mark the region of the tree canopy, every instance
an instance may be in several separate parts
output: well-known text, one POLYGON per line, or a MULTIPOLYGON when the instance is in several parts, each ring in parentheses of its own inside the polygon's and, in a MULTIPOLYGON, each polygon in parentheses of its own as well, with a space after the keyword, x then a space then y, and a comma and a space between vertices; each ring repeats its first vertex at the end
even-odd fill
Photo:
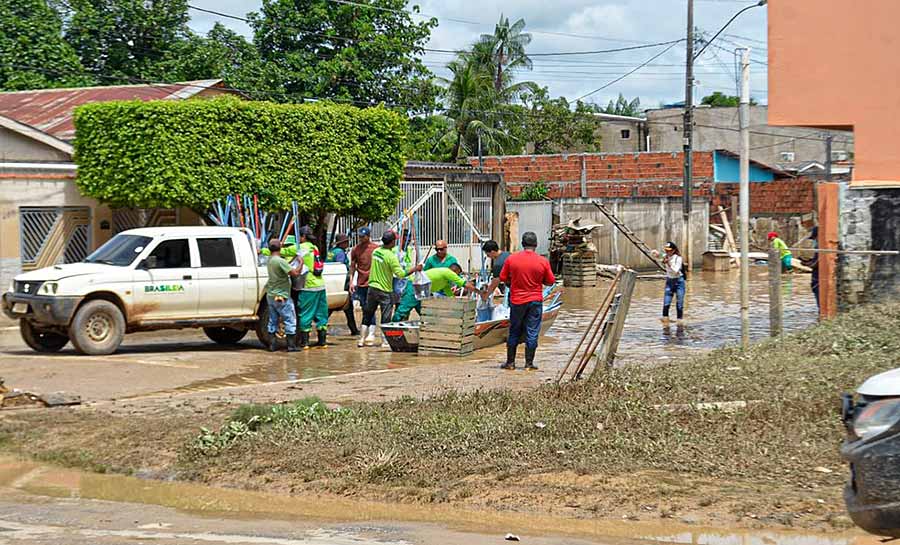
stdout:
POLYGON ((249 15, 254 32, 254 42, 263 61, 274 65, 281 85, 285 92, 296 97, 325 98, 365 105, 384 103, 402 105, 412 112, 431 111, 437 90, 431 82, 432 76, 422 61, 421 55, 433 28, 438 24, 435 19, 418 22, 406 11, 406 0, 374 0, 368 7, 323 0, 263 0, 260 11, 249 15))
MULTIPOLYGON (((715 91, 710 95, 704 97, 700 100, 702 105, 708 105, 714 107, 738 107, 740 104, 740 97, 731 95, 727 95, 719 91, 715 91)), ((753 105, 757 104, 756 100, 751 98, 749 103, 753 105)))
POLYGON ((168 208, 184 206, 203 212, 213 202, 229 194, 257 194, 265 210, 286 210, 295 199, 303 212, 321 216, 322 210, 374 220, 381 219, 393 212, 401 195, 399 184, 403 171, 402 149, 408 128, 405 117, 380 107, 361 109, 345 105, 321 103, 299 105, 244 101, 227 97, 208 100, 172 101, 126 101, 86 104, 75 109, 75 159, 79 169, 77 182, 83 194, 115 206, 168 208))
POLYGON ((639 98, 637 97, 629 101, 620 93, 617 100, 615 101, 610 100, 606 108, 601 108, 600 112, 613 115, 632 116, 639 116, 642 112, 639 98))
POLYGON ((62 21, 58 14, 51 9, 45 0, 0 0, 0 90, 18 90, 89 85, 93 82, 86 74, 75 51, 62 37, 62 21))

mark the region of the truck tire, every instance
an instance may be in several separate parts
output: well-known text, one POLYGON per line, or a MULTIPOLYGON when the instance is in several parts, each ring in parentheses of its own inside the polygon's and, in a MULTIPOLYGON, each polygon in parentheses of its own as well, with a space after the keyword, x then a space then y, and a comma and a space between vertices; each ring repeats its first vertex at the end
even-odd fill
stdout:
POLYGON ((32 349, 38 352, 45 353, 54 353, 59 351, 69 342, 69 338, 65 335, 57 332, 40 329, 31 322, 22 318, 20 321, 20 334, 25 343, 32 349))
POLYGON ((69 328, 69 336, 75 349, 80 353, 91 355, 106 355, 115 352, 123 340, 126 326, 124 316, 117 306, 111 302, 104 300, 93 300, 84 304, 77 310, 69 328))
POLYGON ((203 329, 204 332, 209 339, 220 345, 234 345, 241 341, 246 335, 248 331, 247 329, 238 329, 230 327, 208 327, 203 329))
POLYGON ((267 330, 268 324, 268 305, 264 303, 260 307, 258 313, 258 319, 255 326, 255 332, 258 340, 265 347, 269 347, 270 335, 267 330))

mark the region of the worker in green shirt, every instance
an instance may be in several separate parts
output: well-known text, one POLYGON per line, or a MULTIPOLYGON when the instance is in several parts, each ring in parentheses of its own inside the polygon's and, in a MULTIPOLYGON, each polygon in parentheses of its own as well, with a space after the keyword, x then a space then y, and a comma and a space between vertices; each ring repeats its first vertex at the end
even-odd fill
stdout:
POLYGON ((363 313, 361 340, 366 345, 374 345, 375 323, 375 312, 380 305, 381 313, 381 323, 390 323, 393 312, 392 294, 393 290, 393 278, 402 278, 422 269, 422 265, 416 265, 406 270, 401 265, 394 250, 396 243, 396 234, 391 231, 386 231, 382 236, 382 246, 375 250, 372 255, 372 261, 368 283, 369 288, 363 313), (368 330, 368 337, 362 337, 368 330))
POLYGON ((309 335, 314 321, 317 329, 317 341, 316 346, 326 346, 328 309, 325 281, 322 275, 325 263, 319 258, 319 252, 317 247, 312 241, 312 229, 308 226, 302 226, 298 234, 300 241, 298 256, 302 258, 305 280, 299 294, 299 315, 300 347, 309 348, 309 335))
POLYGON ((768 232, 768 239, 773 249, 779 250, 782 264, 782 270, 789 272, 793 271, 792 262, 792 255, 787 245, 783 240, 779 238, 777 232, 768 232))
POLYGON ((300 275, 300 267, 292 267, 282 255, 282 243, 276 239, 269 241, 269 257, 267 265, 268 277, 266 287, 266 295, 268 311, 267 331, 270 337, 268 349, 273 352, 277 350, 277 338, 276 334, 279 318, 283 322, 287 339, 287 348, 289 352, 297 351, 296 338, 296 317, 295 308, 291 296, 291 278, 300 275))
MULTIPOLYGON (((448 268, 436 268, 423 272, 431 282, 431 294, 440 294, 447 297, 454 297, 453 286, 463 287, 466 293, 474 292, 476 288, 472 282, 467 282, 459 276, 462 270, 458 263, 454 263, 448 268)), ((421 301, 416 298, 414 287, 411 278, 405 288, 393 318, 393 322, 408 320, 413 309, 421 316, 421 301)))
POLYGON ((446 241, 442 240, 437 240, 434 246, 436 254, 427 258, 424 264, 423 270, 426 271, 436 268, 448 268, 450 265, 459 263, 456 258, 448 254, 448 245, 446 241))

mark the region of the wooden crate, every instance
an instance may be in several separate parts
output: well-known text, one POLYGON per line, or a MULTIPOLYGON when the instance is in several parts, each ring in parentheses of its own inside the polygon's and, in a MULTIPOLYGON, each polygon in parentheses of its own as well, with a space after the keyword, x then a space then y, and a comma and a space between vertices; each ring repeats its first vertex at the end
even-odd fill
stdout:
POLYGON ((418 355, 461 356, 471 354, 474 350, 474 335, 476 316, 476 301, 471 299, 443 298, 433 298, 422 301, 422 309, 418 351, 418 355))
POLYGON ((564 285, 568 287, 592 287, 596 286, 597 280, 597 276, 595 256, 594 252, 583 252, 579 253, 568 253, 563 255, 563 271, 564 285))

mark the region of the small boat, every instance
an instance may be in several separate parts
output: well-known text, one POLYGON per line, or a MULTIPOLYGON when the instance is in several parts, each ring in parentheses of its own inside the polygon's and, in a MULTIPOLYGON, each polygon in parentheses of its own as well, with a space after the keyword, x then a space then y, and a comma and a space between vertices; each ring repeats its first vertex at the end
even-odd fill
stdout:
MULTIPOLYGON (((418 352, 420 321, 415 321, 391 322, 380 326, 392 351, 397 352, 418 352)), ((510 323, 508 318, 501 319, 476 322, 474 333, 474 349, 476 350, 506 343, 510 323)), ((552 325, 557 317, 562 304, 559 300, 561 293, 561 289, 555 286, 545 294, 540 335, 543 336, 552 325)))

